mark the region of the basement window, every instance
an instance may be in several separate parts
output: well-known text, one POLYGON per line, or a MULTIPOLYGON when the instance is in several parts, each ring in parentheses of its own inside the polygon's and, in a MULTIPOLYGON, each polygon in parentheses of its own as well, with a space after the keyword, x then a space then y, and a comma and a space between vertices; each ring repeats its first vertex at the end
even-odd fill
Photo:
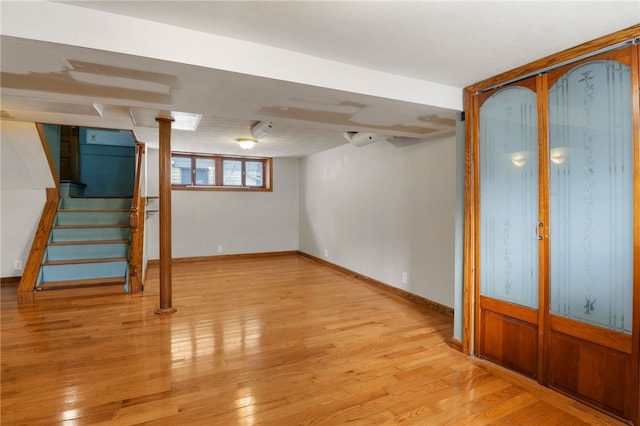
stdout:
POLYGON ((272 159, 260 157, 245 157, 203 154, 179 153, 172 153, 171 164, 171 181, 173 189, 182 190, 226 190, 249 191, 272 191, 272 159))

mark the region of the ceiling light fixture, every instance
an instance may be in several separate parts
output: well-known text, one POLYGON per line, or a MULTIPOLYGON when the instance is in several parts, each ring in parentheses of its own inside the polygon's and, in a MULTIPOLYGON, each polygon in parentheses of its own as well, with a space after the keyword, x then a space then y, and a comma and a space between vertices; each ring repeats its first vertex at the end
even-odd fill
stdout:
POLYGON ((253 148, 258 141, 256 139, 250 138, 238 138, 236 140, 242 149, 247 150, 249 150, 253 148))
POLYGON ((172 124, 172 129, 179 130, 195 131, 197 129, 202 116, 201 114, 189 113, 185 112, 171 111, 171 118, 174 120, 172 124))
POLYGON ((202 115, 193 113, 174 111, 160 110, 148 108, 134 107, 129 107, 129 112, 133 125, 139 127, 147 127, 154 128, 158 127, 156 119, 158 117, 172 118, 172 130, 178 130, 195 131, 198 127, 202 115))

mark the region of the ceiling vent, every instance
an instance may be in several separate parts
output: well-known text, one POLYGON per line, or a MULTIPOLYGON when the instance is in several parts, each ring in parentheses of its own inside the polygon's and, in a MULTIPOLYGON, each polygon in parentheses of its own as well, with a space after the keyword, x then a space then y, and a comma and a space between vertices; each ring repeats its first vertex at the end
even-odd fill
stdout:
POLYGON ((265 137, 272 129, 272 123, 268 121, 261 121, 256 123, 250 128, 250 132, 253 138, 259 140, 265 137))
POLYGON ((362 146, 376 142, 386 140, 385 136, 375 133, 353 132, 344 132, 344 137, 355 146, 362 146))

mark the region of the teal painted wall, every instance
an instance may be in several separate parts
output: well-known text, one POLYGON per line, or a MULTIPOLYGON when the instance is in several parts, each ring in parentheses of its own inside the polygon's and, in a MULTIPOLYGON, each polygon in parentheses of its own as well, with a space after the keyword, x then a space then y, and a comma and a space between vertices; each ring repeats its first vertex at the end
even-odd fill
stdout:
POLYGON ((84 196, 132 196, 134 184, 135 158, 135 142, 130 132, 100 129, 80 128, 79 136, 80 142, 80 181, 87 185, 84 192, 84 196))

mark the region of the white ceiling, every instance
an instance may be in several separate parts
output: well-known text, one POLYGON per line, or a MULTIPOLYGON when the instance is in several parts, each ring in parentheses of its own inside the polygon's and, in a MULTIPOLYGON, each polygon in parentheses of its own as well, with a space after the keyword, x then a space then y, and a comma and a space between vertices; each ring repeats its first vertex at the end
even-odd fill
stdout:
POLYGON ((347 143, 341 134, 347 131, 373 131, 386 135, 428 139, 431 135, 453 130, 455 111, 461 108, 462 87, 515 67, 627 27, 640 23, 640 1, 555 2, 357 1, 93 1, 29 3, 2 1, 1 82, 2 119, 134 129, 138 139, 155 146, 158 136, 154 123, 134 126, 128 108, 156 113, 178 111, 204 114, 196 132, 173 130, 172 143, 174 150, 239 154, 234 138, 248 136, 251 122, 270 119, 275 129, 250 153, 271 156, 301 156, 347 143), (94 103, 102 105, 102 116, 92 107, 94 103))

